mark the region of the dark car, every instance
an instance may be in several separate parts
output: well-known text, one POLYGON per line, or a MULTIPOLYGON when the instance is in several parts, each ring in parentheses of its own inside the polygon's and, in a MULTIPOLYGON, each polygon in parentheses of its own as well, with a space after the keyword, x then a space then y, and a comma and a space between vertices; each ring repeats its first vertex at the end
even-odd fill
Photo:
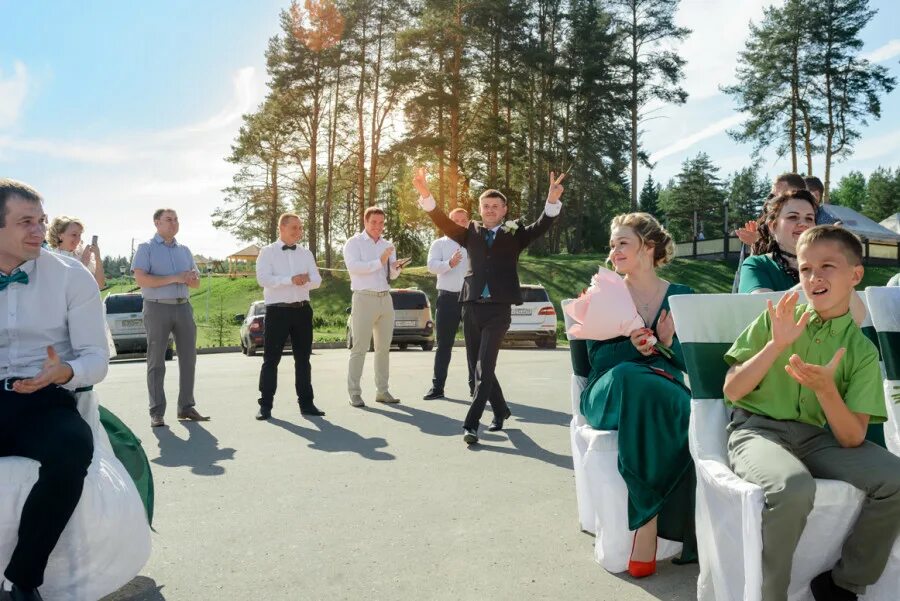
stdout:
MULTIPOLYGON (((410 344, 419 346, 425 351, 431 351, 434 346, 434 326, 428 296, 420 290, 413 288, 407 289, 391 289, 390 293, 392 298, 395 315, 393 334, 391 344, 397 346, 404 351, 410 344)), ((351 309, 347 308, 347 347, 351 348, 353 343, 352 320, 350 316, 351 309)), ((374 341, 370 345, 370 350, 374 349, 374 341)))
MULTIPOLYGON (((147 340, 143 317, 143 296, 139 293, 123 293, 121 294, 110 294, 104 300, 106 318, 114 344, 117 353, 147 353, 147 340)), ((171 360, 173 356, 173 341, 170 335, 165 355, 165 360, 171 360)))
MULTIPOLYGON (((263 347, 264 343, 265 320, 266 306, 263 300, 252 302, 246 315, 237 315, 235 320, 241 322, 239 335, 241 348, 243 353, 249 356, 255 356, 258 348, 263 347)), ((289 338, 286 344, 290 344, 289 338)))

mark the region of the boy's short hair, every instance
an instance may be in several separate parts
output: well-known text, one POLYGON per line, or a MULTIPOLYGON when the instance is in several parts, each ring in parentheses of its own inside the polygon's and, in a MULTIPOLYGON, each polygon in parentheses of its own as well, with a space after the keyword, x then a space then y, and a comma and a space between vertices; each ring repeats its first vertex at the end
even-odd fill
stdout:
POLYGON ((494 189, 486 189, 479 197, 479 204, 483 199, 490 198, 497 198, 503 201, 504 205, 507 205, 508 203, 506 196, 498 190, 494 189))
POLYGON ((818 177, 814 176, 809 176, 804 178, 806 186, 806 189, 813 193, 818 192, 820 195, 824 193, 824 186, 822 182, 818 177))
MULTIPOLYGON (((283 226, 285 222, 291 219, 297 219, 299 222, 300 218, 298 214, 292 213, 284 213, 279 216, 278 225, 279 227, 283 226)), ((302 225, 302 220, 301 223, 302 225)))
POLYGON ((370 206, 365 209, 364 214, 364 222, 367 222, 372 215, 380 215, 385 218, 385 214, 384 210, 379 207, 375 206, 370 206))
POLYGON ((839 244, 849 263, 853 265, 861 265, 863 256, 863 244, 856 235, 842 227, 831 225, 819 225, 804 231, 797 242, 797 249, 798 255, 804 247, 825 241, 831 241, 839 244))
POLYGON ((451 216, 458 213, 462 213, 468 217, 468 211, 465 209, 461 207, 456 207, 458 208, 455 208, 449 212, 448 216, 451 216))
POLYGON ((801 175, 794 173, 783 173, 776 178, 773 183, 773 187, 777 187, 781 184, 784 184, 787 188, 795 190, 802 190, 806 189, 806 181, 801 175))

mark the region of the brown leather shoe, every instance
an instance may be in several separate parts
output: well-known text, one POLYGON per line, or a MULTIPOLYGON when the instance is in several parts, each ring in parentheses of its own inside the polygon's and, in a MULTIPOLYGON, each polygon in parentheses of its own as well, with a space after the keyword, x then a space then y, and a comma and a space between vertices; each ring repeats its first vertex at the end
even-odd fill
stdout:
POLYGON ((180 412, 177 416, 179 420, 198 421, 209 421, 210 417, 206 416, 202 416, 193 406, 184 411, 180 412))
POLYGON ((166 425, 162 416, 151 416, 151 427, 155 428, 160 427, 165 427, 166 425))

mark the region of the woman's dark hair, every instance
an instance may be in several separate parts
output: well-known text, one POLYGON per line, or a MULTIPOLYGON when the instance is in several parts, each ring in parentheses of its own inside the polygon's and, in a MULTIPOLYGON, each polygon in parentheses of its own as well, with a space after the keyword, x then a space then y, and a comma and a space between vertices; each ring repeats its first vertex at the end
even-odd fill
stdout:
POLYGON ((772 196, 765 202, 763 214, 758 221, 759 238, 753 246, 753 255, 759 255, 771 253, 774 261, 795 283, 799 281, 799 274, 796 268, 791 267, 783 250, 779 247, 772 230, 772 225, 776 220, 787 202, 795 199, 808 201, 815 212, 818 208, 818 204, 812 194, 805 189, 788 191, 783 194, 772 196))

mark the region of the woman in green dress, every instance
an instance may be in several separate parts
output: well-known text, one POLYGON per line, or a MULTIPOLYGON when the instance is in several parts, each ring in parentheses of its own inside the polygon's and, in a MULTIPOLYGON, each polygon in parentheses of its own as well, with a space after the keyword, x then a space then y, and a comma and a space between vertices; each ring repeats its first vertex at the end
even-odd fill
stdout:
POLYGON ((796 190, 774 196, 766 202, 762 224, 759 227, 759 239, 753 244, 753 255, 745 259, 741 265, 739 289, 739 293, 759 293, 789 290, 799 283, 796 255, 796 243, 802 233, 816 224, 815 219, 817 203, 811 193, 805 190, 796 190))
POLYGON ((676 562, 684 563, 697 560, 694 521, 695 471, 688 447, 688 432, 691 396, 683 378, 684 363, 669 308, 669 297, 676 294, 689 294, 693 291, 686 286, 666 282, 657 275, 656 269, 670 261, 674 253, 674 245, 670 236, 650 214, 632 213, 615 217, 612 222, 609 259, 618 273, 622 274, 640 315, 649 327, 637 329, 630 336, 601 341, 587 341, 591 372, 581 398, 581 411, 592 428, 618 431, 618 468, 628 488, 628 522, 635 536, 627 571, 636 578, 655 573, 657 536, 683 543, 682 555, 676 562), (672 350, 672 359, 666 358, 655 350, 650 335, 672 350))

